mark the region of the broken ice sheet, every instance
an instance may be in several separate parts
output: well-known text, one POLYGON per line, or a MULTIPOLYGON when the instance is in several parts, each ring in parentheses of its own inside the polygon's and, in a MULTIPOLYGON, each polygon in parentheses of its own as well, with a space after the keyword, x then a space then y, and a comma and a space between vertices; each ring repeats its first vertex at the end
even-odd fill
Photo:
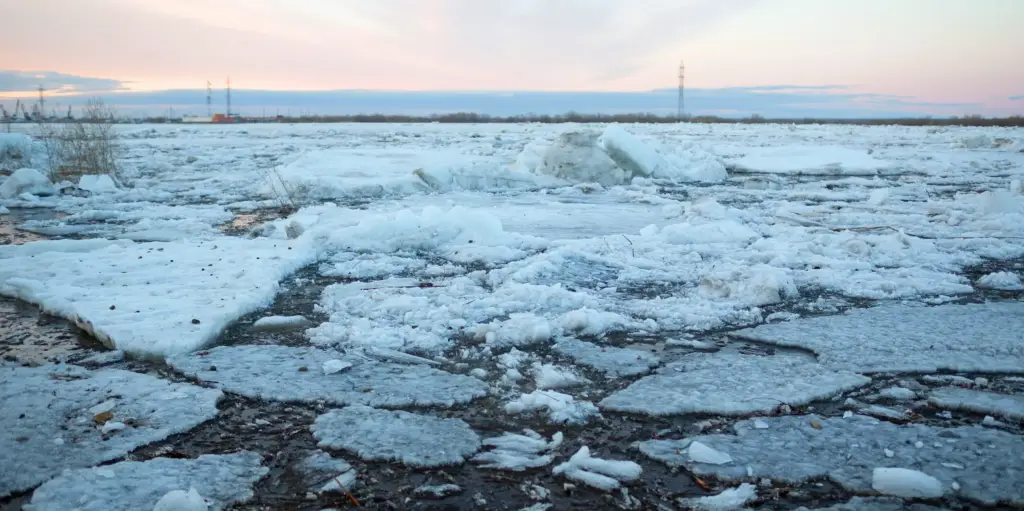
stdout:
POLYGON ((563 440, 563 434, 559 432, 554 434, 551 441, 546 441, 540 434, 528 429, 525 434, 507 433, 498 437, 486 438, 482 444, 493 449, 476 455, 470 460, 484 468, 517 471, 540 467, 550 464, 555 456, 550 452, 560 446, 563 440))
POLYGON ((725 481, 736 482, 768 478, 788 484, 799 484, 814 478, 826 477, 850 491, 871 492, 874 468, 899 467, 921 471, 937 479, 948 489, 956 482, 960 487, 959 494, 971 500, 987 505, 1024 503, 1024 472, 1019 470, 1019 460, 1024 458, 1024 439, 1015 435, 978 426, 951 428, 939 428, 917 424, 899 425, 859 415, 843 418, 824 419, 814 415, 761 418, 771 427, 758 430, 750 420, 739 421, 734 427, 735 435, 718 434, 697 436, 684 440, 651 440, 638 443, 640 451, 650 457, 672 466, 684 466, 699 476, 712 476, 725 481), (698 441, 731 457, 732 463, 717 465, 692 462, 682 449, 689 440, 698 441))
POLYGON ((931 404, 943 408, 968 411, 999 416, 1024 422, 1024 396, 1004 394, 953 387, 948 387, 933 390, 928 399, 931 404))
POLYGON ((121 457, 139 447, 188 430, 217 415, 216 403, 222 395, 221 391, 187 384, 172 383, 155 377, 122 370, 106 369, 91 371, 75 366, 47 365, 33 368, 0 367, 0 400, 5 406, 0 418, 0 497, 28 489, 61 473, 63 469, 86 467, 121 457), (121 422, 128 426, 105 434, 99 428, 106 422, 121 422))
POLYGON ((322 491, 333 482, 335 478, 348 480, 341 480, 346 489, 351 489, 355 480, 356 473, 352 466, 343 459, 335 458, 323 451, 317 450, 299 462, 296 466, 297 470, 302 473, 308 487, 312 491, 322 491), (342 478, 340 476, 350 476, 342 478))
POLYGON ((1024 350, 1020 349, 1019 334, 1024 328, 1024 302, 999 302, 993 303, 926 307, 909 305, 887 305, 866 309, 858 309, 842 315, 804 318, 784 323, 769 324, 734 332, 733 336, 785 346, 798 347, 814 351, 823 366, 834 369, 861 372, 910 372, 933 373, 942 370, 959 371, 1024 373, 1024 350))
POLYGON ((261 465, 262 459, 258 453, 244 451, 233 454, 217 455, 203 455, 196 459, 180 459, 158 458, 142 462, 124 462, 92 468, 71 470, 44 484, 35 491, 29 504, 24 507, 25 511, 135 511, 150 510, 168 491, 195 489, 208 503, 212 511, 227 509, 233 504, 246 502, 253 497, 252 486, 270 471, 261 465))
POLYGON ((380 410, 360 405, 354 405, 338 410, 333 410, 319 416, 311 427, 319 447, 349 451, 368 461, 394 461, 413 467, 431 467, 459 465, 480 448, 480 440, 476 433, 461 419, 445 419, 399 411, 380 410))
POLYGON ((557 352, 573 359, 576 363, 587 366, 604 373, 610 377, 632 376, 645 373, 660 363, 660 359, 655 355, 645 351, 601 346, 591 343, 568 338, 558 340, 552 348, 557 352))
POLYGON ((833 505, 828 507, 814 508, 800 507, 794 511, 942 511, 945 509, 918 503, 906 503, 903 499, 892 497, 853 497, 850 501, 833 505))
POLYGON ((387 363, 325 350, 276 346, 242 345, 215 349, 170 357, 167 362, 174 369, 202 381, 208 381, 225 390, 248 397, 268 400, 308 402, 323 401, 337 405, 360 404, 391 408, 409 406, 450 406, 467 402, 487 394, 488 385, 473 377, 451 374, 428 366, 387 363), (323 364, 332 360, 351 363, 352 367, 334 374, 324 375, 323 364))
POLYGON ((671 364, 602 400, 599 405, 602 409, 623 412, 640 413, 657 416, 696 413, 739 415, 771 411, 782 403, 792 406, 799 406, 868 384, 871 379, 845 371, 832 371, 805 357, 782 354, 771 356, 760 356, 731 353, 691 353, 683 356, 679 362, 671 364))
POLYGON ((609 460, 592 457, 588 446, 583 446, 567 461, 555 467, 553 473, 590 486, 607 491, 619 488, 622 482, 627 482, 639 479, 643 469, 637 464, 631 461, 609 460))

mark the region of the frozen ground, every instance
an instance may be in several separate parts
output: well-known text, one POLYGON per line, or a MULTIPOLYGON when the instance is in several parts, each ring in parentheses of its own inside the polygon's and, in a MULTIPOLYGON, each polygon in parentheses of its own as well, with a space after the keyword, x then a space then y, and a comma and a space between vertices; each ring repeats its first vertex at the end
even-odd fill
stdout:
MULTIPOLYGON (((19 456, 18 468, 0 471, 7 506, 82 498, 83 472, 59 472, 125 458, 141 462, 170 453, 196 463, 201 455, 256 451, 271 468, 242 509, 327 509, 362 504, 417 509, 429 498, 460 508, 621 508, 765 506, 901 509, 909 500, 873 497, 875 491, 935 493, 928 477, 873 468, 908 468, 942 481, 943 497, 925 504, 955 509, 997 502, 1020 506, 1024 474, 987 450, 1019 451, 1024 355, 1017 333, 1024 327, 1020 280, 1024 273, 1024 132, 1006 129, 743 125, 554 126, 524 125, 280 125, 120 127, 125 187, 100 177, 50 186, 29 170, 0 178, 0 293, 64 318, 118 352, 107 355, 14 306, 1 309, 0 321, 32 334, 2 336, 5 365, 0 391, 28 410, 40 405, 47 413, 6 416, 9 451, 19 456), (112 417, 79 414, 109 400, 88 397, 105 389, 55 375, 56 362, 74 362, 91 380, 115 375, 140 381, 119 392, 112 417), (641 454, 633 444, 652 441, 675 447, 644 451, 675 463, 680 453, 724 464, 683 465, 703 476, 700 483, 641 454), (147 388, 178 385, 203 404, 183 413, 147 388), (89 433, 62 458, 52 441, 62 427, 89 433), (834 439, 887 444, 871 451, 835 454, 834 439), (960 452, 949 440, 979 448, 983 454, 960 452)), ((39 152, 25 136, 10 136, 7 166, 40 167, 39 152)), ((227 487, 196 490, 242 496, 248 486, 224 467, 227 487)), ((130 479, 123 502, 157 493, 130 479)))

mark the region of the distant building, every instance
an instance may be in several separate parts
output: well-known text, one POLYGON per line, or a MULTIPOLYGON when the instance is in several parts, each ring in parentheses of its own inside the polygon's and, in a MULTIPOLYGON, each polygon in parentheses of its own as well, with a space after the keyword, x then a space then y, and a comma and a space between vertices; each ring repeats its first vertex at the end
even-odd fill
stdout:
POLYGON ((210 123, 214 120, 212 116, 202 116, 186 115, 181 118, 181 123, 210 123))

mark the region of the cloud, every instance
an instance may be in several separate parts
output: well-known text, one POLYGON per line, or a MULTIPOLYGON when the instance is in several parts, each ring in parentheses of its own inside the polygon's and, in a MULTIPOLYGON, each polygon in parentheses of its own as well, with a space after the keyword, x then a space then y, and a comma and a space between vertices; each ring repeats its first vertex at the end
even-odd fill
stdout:
POLYGON ((35 91, 40 85, 49 92, 70 93, 97 92, 105 92, 121 90, 125 89, 125 83, 115 79, 88 77, 49 71, 34 71, 0 70, 0 92, 20 92, 35 91))
MULTIPOLYGON (((424 115, 460 112, 472 112, 500 116, 535 114, 557 115, 572 111, 584 113, 624 113, 647 112, 665 115, 675 115, 677 95, 676 89, 629 92, 461 91, 380 91, 358 90, 314 91, 238 90, 232 92, 233 111, 248 115, 299 113, 299 109, 320 114, 397 114, 424 115)), ((694 115, 717 115, 740 117, 756 114, 774 118, 886 118, 929 115, 946 116, 985 112, 980 104, 927 102, 891 95, 845 92, 851 88, 843 85, 813 86, 766 85, 750 87, 708 88, 687 89, 686 98, 687 112, 694 115)), ((104 95, 106 102, 127 115, 164 114, 170 106, 178 113, 205 114, 206 90, 196 89, 143 92, 113 92, 104 95)), ((224 98, 222 90, 214 90, 214 111, 224 111, 224 98)), ((63 96, 61 102, 76 105, 84 102, 87 95, 63 96)))
POLYGON ((1024 95, 1016 95, 1008 98, 1009 100, 1018 101, 1024 101, 1024 95))

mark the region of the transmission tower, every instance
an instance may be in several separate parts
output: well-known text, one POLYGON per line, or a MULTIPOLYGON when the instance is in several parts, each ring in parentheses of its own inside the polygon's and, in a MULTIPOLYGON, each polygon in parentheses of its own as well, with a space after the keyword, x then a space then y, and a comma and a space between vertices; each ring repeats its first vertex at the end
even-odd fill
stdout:
POLYGON ((230 77, 227 78, 226 99, 226 106, 227 110, 226 112, 226 116, 230 117, 231 113, 231 86, 230 77))
POLYGON ((680 62, 678 80, 679 78, 678 91, 677 117, 677 121, 682 122, 685 116, 685 91, 684 72, 685 68, 683 62, 680 62))
POLYGON ((212 83, 207 79, 207 94, 206 98, 207 112, 207 117, 212 117, 212 83))
POLYGON ((45 106, 44 92, 45 90, 41 83, 38 88, 39 98, 38 110, 40 121, 45 117, 45 113, 44 104, 45 106))

